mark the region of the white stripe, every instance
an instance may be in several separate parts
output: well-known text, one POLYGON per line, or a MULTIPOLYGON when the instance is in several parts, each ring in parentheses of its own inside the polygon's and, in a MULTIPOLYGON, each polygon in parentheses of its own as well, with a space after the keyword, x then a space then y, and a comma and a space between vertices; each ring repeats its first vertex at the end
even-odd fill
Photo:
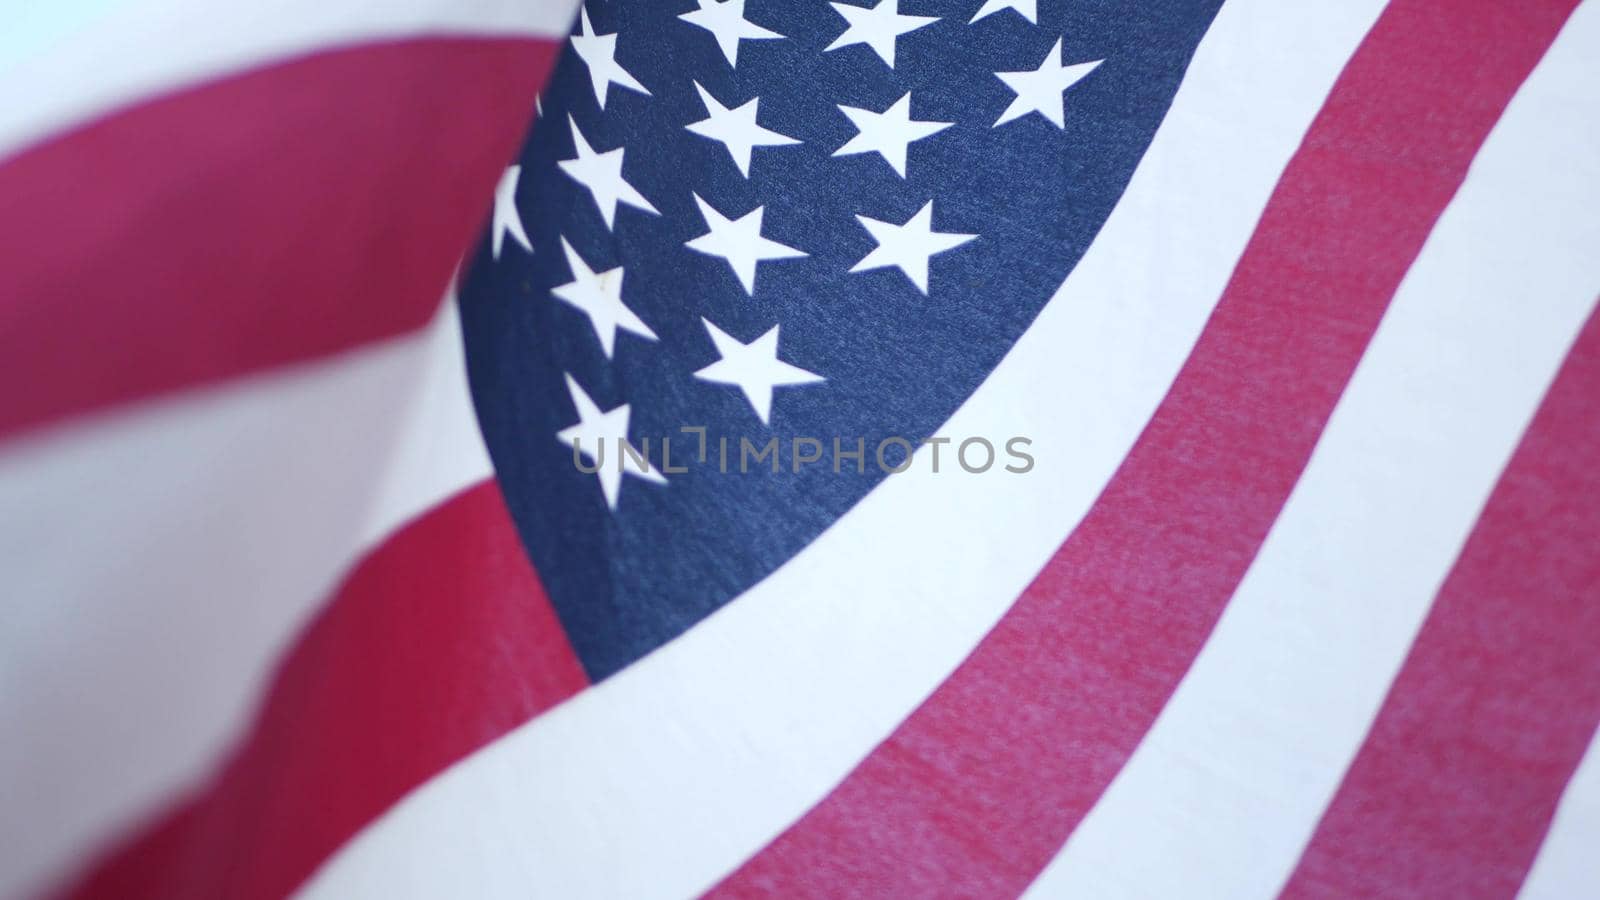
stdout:
POLYGON ((1600 731, 1597 731, 1563 795, 1550 828, 1519 895, 1520 900, 1568 900, 1592 895, 1600 884, 1600 817, 1600 731))
POLYGON ((1377 1, 1289 8, 1272 0, 1236 0, 1216 20, 1134 182, 1088 254, 1028 333, 941 433, 952 437, 1030 435, 1038 467, 1029 475, 962 476, 949 461, 936 477, 923 457, 911 472, 891 478, 790 563, 690 632, 613 678, 461 763, 403 801, 338 854, 307 889, 310 896, 610 897, 684 896, 702 890, 770 839, 830 789, 944 678, 1007 608, 1093 501, 1153 411, 1205 322, 1278 176, 1345 60, 1378 13, 1377 1))
POLYGON ((430 330, 414 372, 422 379, 408 397, 400 422, 399 437, 371 462, 386 461, 380 487, 356 535, 357 555, 379 544, 403 524, 465 488, 494 477, 493 467, 480 431, 467 380, 463 338, 454 296, 449 296, 430 330))
POLYGON ((416 335, 322 362, 125 411, 7 446, 0 454, 0 567, 4 577, 5 623, 0 634, 0 897, 42 884, 101 841, 204 776, 243 726, 274 662, 347 568, 373 541, 445 496, 490 475, 490 466, 471 413, 453 303, 434 326, 416 335))
POLYGON ((1588 93, 1600 79, 1600 7, 1591 6, 1576 17, 1517 96, 1477 156, 1465 185, 1445 212, 1396 296, 1286 506, 1206 646, 1132 758, 1032 890, 1037 897, 1267 897, 1286 880, 1383 700, 1443 579, 1600 289, 1600 157, 1594 153, 1600 110, 1588 93))
POLYGON ((431 35, 518 36, 562 36, 576 11, 576 0, 219 0, 101 0, 94 12, 42 18, 30 45, 5 47, 12 59, 0 58, 0 162, 14 151, 66 127, 156 94, 257 66, 336 46, 431 35))

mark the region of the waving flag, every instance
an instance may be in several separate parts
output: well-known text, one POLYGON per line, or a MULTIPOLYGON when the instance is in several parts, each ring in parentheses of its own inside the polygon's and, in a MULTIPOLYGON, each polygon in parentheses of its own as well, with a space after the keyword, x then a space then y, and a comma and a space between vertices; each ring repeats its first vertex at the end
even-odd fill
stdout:
POLYGON ((0 116, 0 355, 0 548, 8 612, 0 638, 0 893, 100 897, 794 897, 1584 897, 1600 887, 1600 318, 1600 9, 1574 0, 1274 3, 1263 0, 645 0, 198 4, 190 0, 109 1, 31 17, 0 57, 10 84, 0 116))

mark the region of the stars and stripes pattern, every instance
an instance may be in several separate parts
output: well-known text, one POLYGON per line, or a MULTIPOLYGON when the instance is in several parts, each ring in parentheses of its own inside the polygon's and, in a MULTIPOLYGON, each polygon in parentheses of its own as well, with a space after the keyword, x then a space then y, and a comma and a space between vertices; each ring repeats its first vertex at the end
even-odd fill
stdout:
POLYGON ((92 896, 1319 896, 1584 897, 1600 882, 1600 652, 1600 386, 1599 8, 1569 0, 1503 5, 1428 1, 1111 3, 1017 0, 347 3, 144 0, 31 18, 0 54, 8 85, 0 112, 0 359, 0 551, 8 610, 0 644, 0 893, 92 896), (598 454, 672 434, 674 457, 723 438, 863 437, 868 465, 727 474, 598 454), (951 462, 967 436, 1030 438, 1027 474, 969 473, 951 462), (902 437, 919 463, 889 476, 870 467, 872 443, 902 437))

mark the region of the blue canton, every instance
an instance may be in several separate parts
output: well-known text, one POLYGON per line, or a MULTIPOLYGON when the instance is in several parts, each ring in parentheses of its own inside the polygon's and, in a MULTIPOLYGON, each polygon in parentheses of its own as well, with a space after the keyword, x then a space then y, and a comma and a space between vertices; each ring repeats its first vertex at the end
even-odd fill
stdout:
POLYGON ((1141 159, 1220 0, 867 0, 866 5, 818 0, 591 0, 583 11, 542 99, 531 137, 501 183, 489 229, 461 284, 460 301, 474 402, 501 484, 529 554, 589 675, 603 679, 692 626, 793 557, 886 476, 872 450, 889 437, 915 444, 931 436, 999 362, 1089 247, 1141 159), (779 471, 763 459, 739 472, 741 440, 759 448, 778 437, 779 471), (612 436, 651 452, 652 467, 618 467, 612 436), (813 437, 825 451, 820 463, 793 468, 794 438, 813 437), (662 438, 671 438, 674 470, 661 469, 662 438), (731 448, 725 473, 716 455, 723 437, 731 448), (592 469, 598 443, 606 453, 601 472, 592 469))

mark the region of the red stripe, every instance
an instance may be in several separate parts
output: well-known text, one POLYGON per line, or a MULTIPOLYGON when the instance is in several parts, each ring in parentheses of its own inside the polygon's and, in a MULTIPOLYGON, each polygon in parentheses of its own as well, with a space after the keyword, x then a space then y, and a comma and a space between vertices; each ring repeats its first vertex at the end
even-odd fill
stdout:
POLYGON ((71 893, 84 898, 262 898, 282 896, 299 885, 331 853, 402 796, 449 765, 586 687, 588 681, 522 548, 496 482, 487 482, 453 498, 397 533, 361 563, 282 664, 251 732, 218 778, 87 874, 71 893))
POLYGON ((0 248, 0 353, 7 375, 0 387, 0 433, 156 393, 328 353, 422 326, 436 309, 453 267, 482 221, 496 180, 518 145, 558 45, 544 39, 421 39, 326 52, 218 81, 131 108, 29 150, 0 166, 0 248))
POLYGON ((997 896, 1018 894, 1036 877, 1125 762, 1198 652, 1286 499, 1391 297, 1509 98, 1541 56, 1575 3, 1570 0, 1499 4, 1396 0, 1385 11, 1343 72, 1272 196, 1256 231, 1207 327, 1157 412, 1090 512, 1012 608, 959 669, 827 798, 711 893, 715 895, 904 896, 997 896))
POLYGON ((1600 469, 1600 318, 1592 315, 1504 473, 1443 587, 1364 744, 1284 891, 1288 897, 1512 897, 1517 893, 1536 855, 1560 798, 1600 721, 1600 469))

